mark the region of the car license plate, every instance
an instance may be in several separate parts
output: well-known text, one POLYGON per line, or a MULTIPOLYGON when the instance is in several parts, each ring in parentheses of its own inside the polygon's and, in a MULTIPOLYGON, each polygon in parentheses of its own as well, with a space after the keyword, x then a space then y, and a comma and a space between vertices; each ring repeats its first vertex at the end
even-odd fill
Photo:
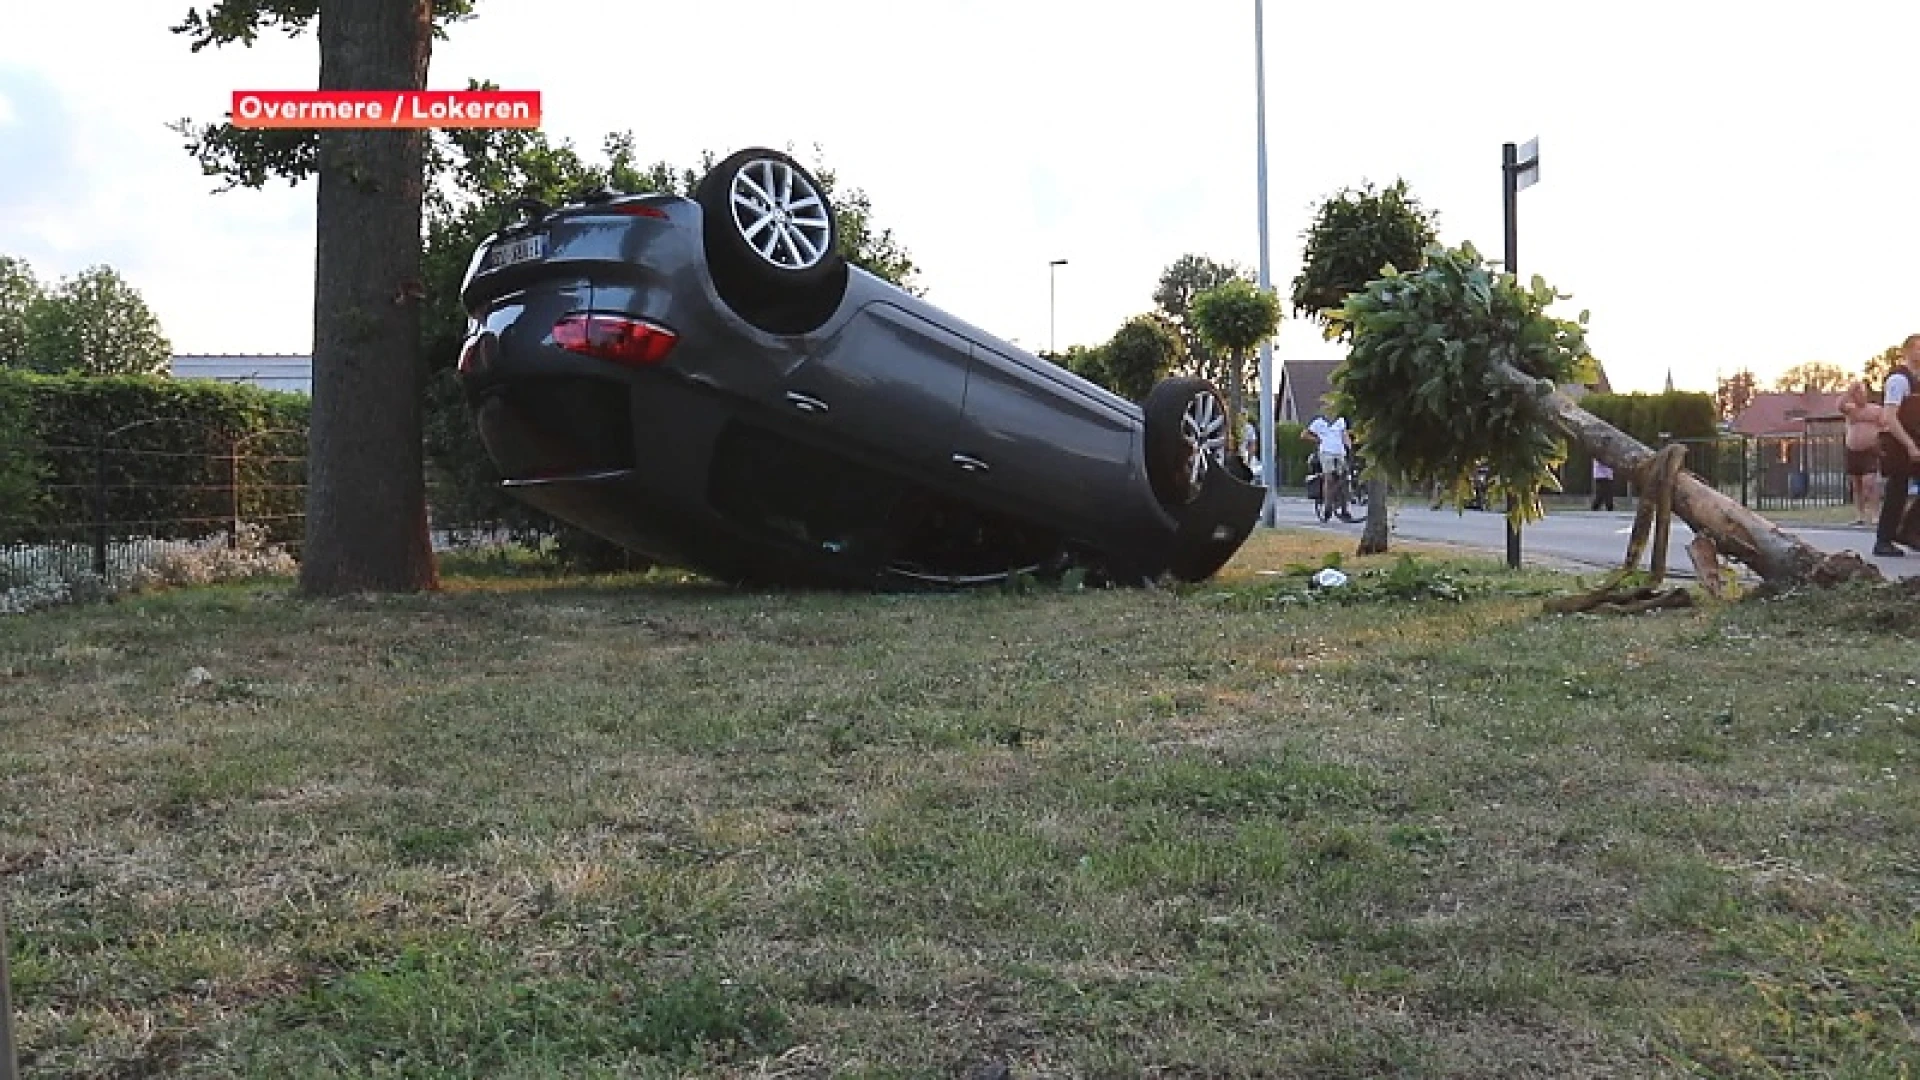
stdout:
POLYGON ((545 258, 546 253, 546 235, 535 234, 504 243, 495 245, 488 253, 486 265, 489 270, 545 258))

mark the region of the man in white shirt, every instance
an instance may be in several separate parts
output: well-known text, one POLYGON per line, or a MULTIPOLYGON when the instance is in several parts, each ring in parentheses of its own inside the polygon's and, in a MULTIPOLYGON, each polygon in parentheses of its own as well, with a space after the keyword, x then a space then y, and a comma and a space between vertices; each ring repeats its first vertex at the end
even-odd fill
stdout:
POLYGON ((1920 396, 1914 395, 1916 372, 1920 372, 1920 334, 1912 334, 1903 343, 1900 364, 1889 374, 1884 385, 1880 440, 1880 471, 1885 481, 1873 555, 1881 557, 1903 556, 1906 552, 1896 544, 1907 508, 1909 485, 1920 459, 1920 446, 1916 446, 1912 431, 1920 396))
POLYGON ((1323 484, 1332 484, 1338 495, 1335 505, 1337 514, 1343 521, 1350 522, 1354 520, 1348 510, 1346 485, 1347 425, 1343 417, 1330 422, 1322 415, 1317 414, 1303 433, 1304 438, 1316 444, 1323 477, 1323 484), (1340 482, 1333 482, 1337 476, 1340 482))

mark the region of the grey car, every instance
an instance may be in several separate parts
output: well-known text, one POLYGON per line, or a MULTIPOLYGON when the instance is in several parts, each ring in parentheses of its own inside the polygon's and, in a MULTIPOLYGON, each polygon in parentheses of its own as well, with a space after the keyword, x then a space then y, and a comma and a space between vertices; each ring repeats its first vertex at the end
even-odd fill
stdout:
POLYGON ((528 201, 475 251, 461 293, 471 324, 458 366, 483 444, 515 497, 655 561, 730 582, 869 588, 978 585, 1081 568, 1095 581, 1122 584, 1210 578, 1244 544, 1266 495, 1225 453, 1225 412, 1219 392, 1202 379, 1168 378, 1137 404, 977 328, 850 264, 838 251, 841 228, 820 182, 788 154, 751 148, 719 162, 690 196, 600 193, 555 209, 528 201))

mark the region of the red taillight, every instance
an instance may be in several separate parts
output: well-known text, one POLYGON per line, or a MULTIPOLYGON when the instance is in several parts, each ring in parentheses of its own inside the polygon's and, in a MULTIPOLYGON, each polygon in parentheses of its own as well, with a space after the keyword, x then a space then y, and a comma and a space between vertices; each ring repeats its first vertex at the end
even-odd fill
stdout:
POLYGON ((556 323, 553 332, 553 342, 568 351, 631 366, 648 366, 661 362, 677 342, 677 335, 667 329, 638 319, 618 315, 577 313, 565 316, 556 323))
POLYGON ((643 203, 628 203, 626 204, 618 204, 612 207, 615 212, 628 215, 662 219, 668 218, 667 212, 656 206, 643 203))

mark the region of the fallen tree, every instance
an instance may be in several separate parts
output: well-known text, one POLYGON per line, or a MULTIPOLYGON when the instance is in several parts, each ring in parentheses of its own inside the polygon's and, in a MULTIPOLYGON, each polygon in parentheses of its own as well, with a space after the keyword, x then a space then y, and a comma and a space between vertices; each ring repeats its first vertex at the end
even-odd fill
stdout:
MULTIPOLYGON (((1876 581, 1885 580, 1878 568, 1854 552, 1823 553, 1690 473, 1678 469, 1669 482, 1672 511, 1712 548, 1693 548, 1692 557, 1703 583, 1722 555, 1747 566, 1771 586, 1828 585, 1857 580, 1876 581)), ((1550 380, 1533 378, 1508 363, 1495 363, 1493 373, 1529 395, 1543 415, 1595 457, 1636 482, 1643 491, 1656 487, 1657 452, 1579 407, 1550 380)))
MULTIPOLYGON (((1678 453, 1657 461, 1657 452, 1579 407, 1558 385, 1590 381, 1594 362, 1585 340, 1586 313, 1571 321, 1546 314, 1550 303, 1564 298, 1537 276, 1523 289, 1511 275, 1493 272, 1469 244, 1457 249, 1430 248, 1424 267, 1404 275, 1390 267, 1331 316, 1335 328, 1353 343, 1348 358, 1332 375, 1337 405, 1367 446, 1371 467, 1396 480, 1437 478, 1457 506, 1470 499, 1475 469, 1485 462, 1495 479, 1489 495, 1506 495, 1516 525, 1539 517, 1538 492, 1554 486, 1553 469, 1564 461, 1564 436, 1645 488, 1654 488, 1699 537, 1689 551, 1705 582, 1715 578, 1722 556, 1750 567, 1771 589, 1883 580, 1878 568, 1853 553, 1829 555, 1793 536, 1678 466, 1678 453)), ((1665 559, 1665 526, 1656 539, 1658 559, 1665 559)))

